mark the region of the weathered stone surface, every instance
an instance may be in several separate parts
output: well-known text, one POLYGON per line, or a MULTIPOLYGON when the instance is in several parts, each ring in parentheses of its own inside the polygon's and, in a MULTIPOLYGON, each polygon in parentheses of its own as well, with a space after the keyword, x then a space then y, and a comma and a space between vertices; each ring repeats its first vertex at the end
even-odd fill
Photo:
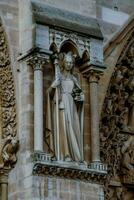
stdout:
POLYGON ((53 7, 47 6, 44 4, 33 3, 33 12, 35 16, 35 19, 39 21, 44 23, 62 28, 68 29, 85 35, 94 36, 99 38, 102 39, 102 35, 100 29, 96 20, 92 18, 84 17, 86 16, 79 15, 75 13, 64 10, 64 11, 57 8, 56 9, 53 7))
MULTIPOLYGON (((125 13, 129 15, 134 11, 134 2, 131 0, 120 0, 116 1, 98 0, 67 0, 31 0, 0 0, 0 14, 2 19, 2 23, 6 33, 11 61, 11 67, 13 75, 13 79, 15 84, 15 96, 17 104, 17 131, 20 144, 17 163, 13 171, 10 172, 9 177, 9 200, 36 200, 40 199, 44 200, 44 195, 46 199, 52 200, 56 199, 75 200, 79 199, 83 200, 91 198, 93 200, 104 199, 104 196, 102 187, 88 182, 66 179, 62 179, 55 177, 32 176, 33 165, 29 161, 31 153, 33 150, 34 142, 33 137, 34 131, 33 116, 34 118, 33 79, 33 70, 23 60, 21 63, 17 62, 17 57, 24 54, 35 46, 35 22, 42 22, 41 26, 45 23, 52 25, 51 30, 54 30, 57 25, 65 29, 71 29, 71 34, 74 32, 84 33, 84 40, 90 28, 90 35, 95 37, 98 36, 98 31, 97 33, 99 25, 105 39, 104 42, 108 41, 111 36, 122 27, 115 25, 118 21, 112 24, 105 21, 107 21, 104 15, 102 17, 102 7, 111 9, 111 14, 121 12, 123 17, 125 13), (50 21, 43 18, 45 12, 40 5, 45 5, 45 7, 52 7, 52 10, 46 10, 46 14, 50 11, 50 21), (62 14, 62 20, 58 22, 52 20, 51 16, 60 16, 59 10, 62 14), (35 14, 37 10, 32 11, 32 3, 37 5, 39 13, 35 14), (78 23, 79 21, 85 29, 79 28, 78 23), (63 18, 67 21, 70 23, 68 24, 64 22, 63 18)), ((105 63, 107 68, 99 81, 99 88, 98 90, 99 100, 98 104, 99 108, 99 113, 101 113, 103 102, 105 98, 107 89, 115 66, 125 44, 128 43, 128 39, 133 29, 133 20, 131 20, 124 30, 113 39, 111 41, 105 49, 105 63)), ((90 92, 89 85, 86 79, 81 77, 78 69, 77 72, 80 76, 81 85, 84 91, 85 97, 84 144, 84 153, 85 159, 89 164, 91 160, 91 127, 89 122, 91 121, 90 110, 90 101, 89 103, 90 92)), ((114 178, 117 180, 111 180, 109 189, 110 198, 116 198, 126 200, 134 199, 133 188, 133 178, 130 182, 130 173, 123 175, 122 182, 126 188, 123 191, 119 181, 119 177, 114 178)), ((44 119, 46 112, 46 94, 45 92, 52 82, 54 75, 54 69, 50 66, 46 65, 43 71, 44 75, 44 119)), ((126 155, 130 154, 130 150, 126 147, 122 163, 122 171, 126 173, 126 167, 128 160, 126 162, 126 155)), ((49 39, 52 40, 52 38, 46 39, 44 34, 38 35, 40 44, 43 39, 42 46, 49 43, 49 39)), ((130 134, 130 132, 123 131, 120 135, 130 134)), ((87 47, 86 41, 85 43, 86 49, 87 47)), ((113 148, 116 149, 115 145, 113 148)))

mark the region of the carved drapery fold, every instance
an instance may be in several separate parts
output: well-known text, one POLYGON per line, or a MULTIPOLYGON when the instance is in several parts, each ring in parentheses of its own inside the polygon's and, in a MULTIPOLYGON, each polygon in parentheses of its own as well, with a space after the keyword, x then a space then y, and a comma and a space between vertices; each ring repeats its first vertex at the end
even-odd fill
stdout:
MULTIPOLYGON (((109 171, 105 189, 106 189, 106 199, 111 199, 110 192, 110 186, 114 182, 115 186, 119 184, 125 184, 125 187, 128 187, 128 181, 130 186, 134 188, 134 177, 131 176, 131 181, 129 175, 129 181, 125 179, 126 174, 124 174, 124 168, 128 168, 125 165, 130 166, 131 163, 131 169, 125 169, 127 174, 134 172, 134 124, 133 120, 134 108, 134 52, 134 42, 133 38, 134 34, 132 34, 123 50, 113 73, 108 89, 106 97, 104 103, 103 110, 101 118, 100 130, 101 134, 101 157, 103 162, 108 164, 109 171)), ((116 198, 118 199, 118 192, 113 192, 116 198)), ((121 196, 124 190, 123 187, 120 187, 121 191, 121 196)))

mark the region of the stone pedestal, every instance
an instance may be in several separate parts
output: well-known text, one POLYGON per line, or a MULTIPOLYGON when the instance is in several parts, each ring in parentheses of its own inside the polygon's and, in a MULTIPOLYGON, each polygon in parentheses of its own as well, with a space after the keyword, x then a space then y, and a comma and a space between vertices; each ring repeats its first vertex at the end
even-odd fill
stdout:
MULTIPOLYGON (((103 184, 105 180, 106 176, 106 170, 101 168, 97 170, 84 165, 79 165, 78 163, 66 162, 61 163, 55 161, 51 161, 51 158, 49 154, 42 153, 42 152, 37 151, 31 155, 31 168, 32 172, 30 176, 26 177, 24 181, 25 185, 25 192, 19 191, 20 192, 13 197, 16 198, 21 196, 21 200, 58 200, 83 200, 91 198, 93 200, 104 200, 103 184)), ((14 200, 11 196, 9 200, 14 200)), ((28 166, 25 167, 29 170, 28 166)))
POLYGON ((44 198, 48 200, 52 200, 54 199, 58 200, 62 199, 66 200, 70 199, 77 200, 84 200, 89 198, 89 195, 92 200, 104 200, 104 197, 103 186, 107 173, 107 166, 102 165, 102 164, 95 166, 96 165, 91 165, 89 166, 84 164, 80 164, 76 162, 65 162, 51 161, 51 159, 50 155, 44 153, 36 152, 32 155, 32 160, 34 164, 33 171, 34 176, 33 181, 34 181, 34 185, 38 185, 36 186, 34 191, 37 198, 38 200, 39 194, 41 199, 43 199, 44 198))

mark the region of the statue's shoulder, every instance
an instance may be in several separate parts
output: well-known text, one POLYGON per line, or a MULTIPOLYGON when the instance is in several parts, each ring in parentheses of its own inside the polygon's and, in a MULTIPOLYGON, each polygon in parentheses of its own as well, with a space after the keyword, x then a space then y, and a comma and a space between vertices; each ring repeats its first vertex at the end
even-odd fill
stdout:
POLYGON ((74 75, 72 73, 72 77, 73 81, 78 83, 78 78, 74 75))

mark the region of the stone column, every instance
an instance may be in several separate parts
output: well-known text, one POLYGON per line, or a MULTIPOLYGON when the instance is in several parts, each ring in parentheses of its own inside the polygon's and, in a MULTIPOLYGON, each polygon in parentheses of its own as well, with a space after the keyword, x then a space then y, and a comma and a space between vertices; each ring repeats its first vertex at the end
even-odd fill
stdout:
POLYGON ((99 120, 98 103, 98 84, 99 76, 98 72, 93 70, 94 71, 90 71, 89 75, 90 93, 90 104, 91 120, 91 148, 92 162, 100 162, 100 144, 99 127, 99 120))
POLYGON ((34 71, 34 151, 39 151, 43 152, 44 151, 43 144, 43 109, 44 111, 43 104, 43 71, 43 67, 47 62, 48 64, 49 58, 49 52, 45 53, 47 54, 43 53, 43 54, 38 53, 34 54, 27 59, 28 65, 31 65, 34 71))
POLYGON ((34 151, 43 151, 43 73, 42 68, 43 70, 43 65, 45 62, 43 60, 36 57, 34 59, 34 63, 33 67, 34 71, 34 151))
POLYGON ((5 174, 0 177, 1 193, 1 200, 8 200, 8 175, 5 175, 5 174))

